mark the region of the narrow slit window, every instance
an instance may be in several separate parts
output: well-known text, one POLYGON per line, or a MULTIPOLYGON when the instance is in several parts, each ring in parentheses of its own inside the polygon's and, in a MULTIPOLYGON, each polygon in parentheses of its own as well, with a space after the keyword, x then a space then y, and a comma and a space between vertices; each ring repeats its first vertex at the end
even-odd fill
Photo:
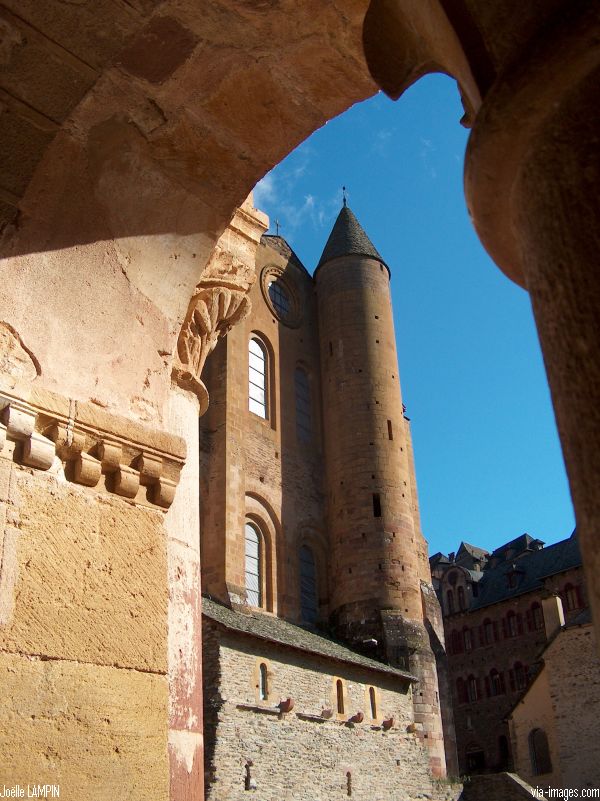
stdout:
POLYGON ((266 420, 268 416, 267 389, 267 353, 265 348, 258 339, 252 338, 249 342, 249 410, 253 413, 266 420))
POLYGON ((310 442, 312 433, 310 387, 308 375, 302 368, 298 367, 295 371, 295 388, 296 410, 296 428, 299 441, 306 442, 310 442))
POLYGON ((387 423, 388 435, 389 440, 393 440, 393 432, 392 421, 387 419, 387 423))
POLYGON ((245 573, 246 595, 248 605, 260 608, 262 605, 262 573, 260 540, 260 536, 255 526, 250 523, 246 523, 245 528, 245 573))
POLYGON ((381 501, 379 493, 373 493, 372 497, 373 507, 373 513, 374 517, 379 518, 381 517, 381 501))
POLYGON ((344 698, 343 685, 342 681, 338 679, 336 682, 336 690, 337 706, 337 710, 338 714, 344 714, 344 698))
POLYGON ((375 688, 370 686, 369 691, 369 699, 370 705, 371 717, 374 721, 377 717, 377 708, 375 688))
POLYGON ((268 684, 268 675, 267 666, 265 663, 261 663, 259 667, 259 700, 267 700, 269 695, 268 684))

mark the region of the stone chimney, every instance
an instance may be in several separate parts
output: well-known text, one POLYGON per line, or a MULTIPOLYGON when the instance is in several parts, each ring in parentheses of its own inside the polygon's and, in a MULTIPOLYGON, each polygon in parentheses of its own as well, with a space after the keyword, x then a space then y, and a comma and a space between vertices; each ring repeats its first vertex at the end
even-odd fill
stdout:
POLYGON ((561 598, 556 594, 542 600, 544 623, 546 636, 548 640, 556 634, 560 628, 564 627, 565 621, 563 607, 561 598))

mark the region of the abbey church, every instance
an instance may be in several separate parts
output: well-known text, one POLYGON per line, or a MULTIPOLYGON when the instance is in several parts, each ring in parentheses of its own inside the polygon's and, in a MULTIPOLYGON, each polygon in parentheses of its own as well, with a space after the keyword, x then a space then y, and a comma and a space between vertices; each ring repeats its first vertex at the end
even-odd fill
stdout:
POLYGON ((312 277, 282 236, 263 236, 257 253, 256 282, 250 292, 251 312, 220 343, 207 361, 205 382, 212 402, 201 420, 201 533, 205 691, 205 758, 208 799, 242 798, 247 781, 255 782, 262 798, 335 797, 334 788, 343 786, 358 798, 387 799, 390 792, 431 792, 431 778, 446 776, 440 697, 432 636, 443 643, 441 613, 432 587, 426 544, 421 531, 409 423, 403 413, 390 292, 390 270, 345 201, 312 277))
MULTIPOLYGON (((593 683, 577 676, 577 706, 570 705, 571 683, 560 682, 561 666, 574 663, 570 646, 578 642, 593 676, 600 608, 600 407, 598 82, 600 21, 597 4, 559 0, 522 3, 482 0, 302 0, 2 0, 0 11, 0 658, 0 787, 6 797, 27 797, 27 786, 59 788, 61 801, 183 801, 225 798, 293 799, 434 798, 460 792, 441 777, 455 773, 442 626, 419 523, 408 423, 403 416, 390 306, 388 268, 348 208, 343 208, 319 264, 302 267, 282 238, 264 236, 268 220, 244 200, 263 176, 321 125, 380 90, 394 101, 428 72, 442 72, 457 82, 470 135, 464 162, 466 203, 477 235, 499 269, 528 292, 541 345, 576 516, 577 538, 591 619, 575 621, 544 647, 543 664, 523 698, 516 698, 517 666, 499 662, 485 699, 475 695, 484 670, 465 663, 503 645, 486 637, 467 655, 454 653, 460 719, 474 724, 462 761, 490 765, 503 736, 515 736, 514 764, 526 766, 530 731, 538 768, 553 765, 556 782, 576 773, 572 729, 585 747, 599 739, 579 721, 593 683), (490 744, 480 723, 494 704, 504 671, 515 673, 515 706, 490 744), (562 701, 543 726, 534 718, 558 692, 562 701), (576 716, 564 732, 564 710, 576 716)), ((468 577, 449 559, 439 571, 460 583, 468 577)), ((524 555, 523 574, 531 577, 546 558, 524 555)), ((495 603, 490 634, 512 596, 495 603)), ((449 634, 467 609, 446 616, 449 634)), ((528 792, 513 781, 514 798, 528 792)))

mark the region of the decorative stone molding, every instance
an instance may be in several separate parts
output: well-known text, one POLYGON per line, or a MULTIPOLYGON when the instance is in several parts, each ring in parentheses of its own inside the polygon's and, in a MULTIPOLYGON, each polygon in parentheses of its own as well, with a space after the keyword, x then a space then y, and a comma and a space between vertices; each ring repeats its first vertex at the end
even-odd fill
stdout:
POLYGON ((215 347, 219 339, 227 334, 233 326, 245 318, 251 309, 248 293, 255 279, 255 255, 261 236, 268 227, 268 218, 261 212, 253 208, 251 197, 236 210, 230 224, 220 238, 203 272, 202 277, 191 300, 178 340, 172 375, 174 382, 183 389, 194 392, 199 399, 201 416, 208 407, 208 392, 201 378, 202 371, 207 357, 215 347))
POLYGON ((245 291, 221 284, 200 285, 192 300, 178 340, 177 349, 178 359, 173 369, 174 378, 181 387, 193 391, 200 400, 200 414, 204 413, 208 405, 208 392, 200 377, 207 357, 215 347, 219 338, 227 334, 232 327, 248 315, 251 307, 245 291))
POLYGON ((32 390, 26 400, 12 391, 0 388, 0 456, 30 467, 47 471, 58 461, 62 463, 66 479, 83 486, 116 494, 137 504, 167 509, 173 501, 181 469, 185 461, 185 443, 181 438, 152 430, 140 424, 111 414, 88 403, 79 403, 42 390, 32 390), (6 443, 15 443, 10 449, 6 443))

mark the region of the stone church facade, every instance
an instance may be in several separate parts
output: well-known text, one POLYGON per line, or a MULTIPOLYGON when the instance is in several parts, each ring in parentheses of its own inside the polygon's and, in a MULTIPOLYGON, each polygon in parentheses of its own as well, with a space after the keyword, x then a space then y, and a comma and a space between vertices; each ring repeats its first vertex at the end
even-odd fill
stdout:
POLYGON ((425 541, 421 532, 409 424, 403 412, 389 287, 390 270, 344 201, 313 278, 281 236, 262 236, 256 259, 257 281, 250 291, 251 312, 221 341, 206 362, 205 379, 211 402, 200 426, 201 543, 205 684, 205 762, 207 799, 241 798, 251 780, 264 798, 336 798, 342 788, 359 798, 415 797, 420 792, 433 792, 431 781, 446 775, 441 702, 434 648, 444 648, 441 615, 432 587, 425 541), (285 741, 296 743, 285 758, 285 741))

